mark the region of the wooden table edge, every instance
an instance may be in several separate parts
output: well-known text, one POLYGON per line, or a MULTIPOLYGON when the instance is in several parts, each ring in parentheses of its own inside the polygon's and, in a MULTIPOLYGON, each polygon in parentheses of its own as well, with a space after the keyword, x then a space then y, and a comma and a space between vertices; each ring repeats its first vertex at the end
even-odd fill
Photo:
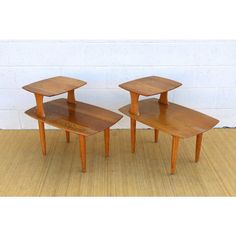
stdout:
MULTIPOLYGON (((97 133, 101 132, 111 127, 121 120, 123 117, 123 115, 119 114, 104 108, 97 106, 94 107, 99 108, 100 108, 110 112, 114 113, 120 117, 115 120, 117 121, 112 122, 111 125, 108 126, 102 130, 94 131, 94 132, 90 134, 86 134, 81 132, 77 132, 73 130, 69 129, 64 129, 66 128, 59 127, 54 124, 51 123, 46 120, 46 116, 44 117, 37 116, 37 113, 36 116, 38 117, 33 116, 28 113, 31 109, 36 109, 36 106, 34 106, 23 112, 26 114, 26 115, 36 120, 44 122, 44 123, 56 128, 67 131, 77 134, 83 135, 87 137, 88 136, 93 135, 97 133)), ((76 102, 85 104, 90 105, 92 104, 77 101, 76 102)), ((53 102, 51 101, 46 102, 48 103, 53 102)), ((65 98, 60 98, 63 99, 65 98)), ((56 99, 59 100, 61 99, 56 99)), ((54 101, 56 100, 52 100, 54 101)), ((93 104, 92 106, 94 106, 93 104)))
MULTIPOLYGON (((118 109, 121 113, 129 117, 134 119, 139 122, 148 126, 154 129, 157 129, 172 136, 175 136, 181 138, 190 138, 202 133, 204 133, 215 127, 220 121, 219 120, 209 116, 212 119, 215 121, 215 124, 208 128, 203 131, 201 131, 197 132, 192 135, 182 136, 184 135, 177 135, 176 133, 172 133, 162 128, 158 127, 154 127, 148 124, 138 120, 137 117, 141 115, 139 114, 134 114, 128 113, 128 114, 122 111, 122 109, 126 108, 127 106, 131 106, 131 104, 126 104, 128 105, 123 106, 118 109)), ((202 114, 207 116, 209 115, 207 115, 203 113, 192 109, 178 104, 172 103, 170 104, 172 104, 180 106, 191 110, 202 114)), ((149 98, 153 100, 154 99, 158 101, 158 99, 152 98, 149 98)), ((138 101, 140 102, 144 101, 142 100, 138 101)), ((166 106, 168 106, 167 104, 166 106)))

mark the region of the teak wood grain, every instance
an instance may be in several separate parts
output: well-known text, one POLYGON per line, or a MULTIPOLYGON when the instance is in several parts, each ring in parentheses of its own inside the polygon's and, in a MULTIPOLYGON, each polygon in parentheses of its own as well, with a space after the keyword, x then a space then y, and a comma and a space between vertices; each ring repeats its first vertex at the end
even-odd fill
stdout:
POLYGON ((78 88, 81 87, 87 83, 84 81, 68 77, 60 76, 56 76, 58 77, 54 77, 47 79, 35 82, 25 86, 22 88, 32 93, 38 94, 49 97, 65 93, 78 88))
POLYGON ((99 107, 84 103, 75 101, 75 89, 87 84, 84 81, 62 76, 59 76, 43 80, 25 86, 22 88, 28 91, 34 93, 36 101, 36 106, 26 111, 26 114, 38 120, 40 142, 43 155, 46 155, 45 123, 61 129, 65 130, 67 144, 70 142, 70 131, 79 135, 80 151, 81 162, 82 168, 82 172, 86 172, 86 136, 94 134, 104 130, 105 156, 108 157, 109 155, 110 132, 109 128, 122 118, 122 116, 113 112, 99 107), (67 92, 67 99, 58 99, 43 104, 43 97, 46 96, 50 97, 61 94, 67 92))
POLYGON ((201 142, 203 133, 214 127, 219 121, 218 120, 204 114, 182 106, 172 103, 168 103, 167 105, 160 103, 158 99, 153 98, 149 99, 145 99, 138 102, 139 113, 137 114, 130 113, 132 105, 130 104, 123 107, 119 109, 122 113, 130 117, 131 123, 131 150, 133 154, 135 152, 136 134, 136 120, 153 128, 154 128, 154 132, 155 142, 157 142, 158 136, 158 131, 163 131, 173 136, 172 148, 171 161, 171 174, 174 174, 176 170, 176 166, 177 154, 179 142, 179 138, 188 138, 196 135, 196 145, 195 158, 196 162, 199 160, 201 147, 201 142))
POLYGON ((129 81, 119 85, 119 87, 120 87, 128 91, 141 95, 146 96, 150 96, 163 93, 174 89, 182 85, 182 84, 176 81, 168 79, 162 77, 154 76, 147 76, 149 77, 140 78, 135 80, 129 81))
POLYGON ((48 102, 44 103, 45 117, 38 117, 36 111, 36 106, 26 111, 25 113, 33 118, 44 122, 55 127, 67 130, 67 131, 86 136, 92 135, 98 132, 104 131, 106 129, 110 127, 120 120, 122 117, 121 115, 105 109, 96 106, 81 102, 76 101, 75 104, 68 103, 67 100, 62 98, 63 99, 58 99, 48 102))
POLYGON ((172 146, 171 163, 171 174, 174 174, 176 170, 176 162, 179 143, 179 138, 186 138, 196 136, 195 159, 196 163, 199 160, 203 133, 215 126, 219 121, 211 117, 204 114, 182 106, 173 103, 169 103, 168 98, 168 91, 177 88, 182 84, 179 82, 156 76, 149 76, 124 83, 118 86, 130 92, 131 100, 131 104, 125 106, 119 109, 121 112, 130 117, 131 130, 130 128, 131 136, 131 152, 135 153, 136 133, 136 120, 153 128, 154 128, 154 139, 157 143, 159 130, 163 131, 173 136, 172 146), (159 100, 154 98, 138 101, 140 95, 147 96, 155 95, 160 94, 159 100))
POLYGON ((129 113, 131 105, 127 105, 119 109, 123 113, 128 116, 142 123, 169 134, 182 138, 186 138, 191 137, 204 132, 212 128, 220 121, 204 114, 182 106, 173 103, 169 103, 169 105, 159 104, 158 99, 152 98, 138 101, 139 109, 139 115, 129 113))

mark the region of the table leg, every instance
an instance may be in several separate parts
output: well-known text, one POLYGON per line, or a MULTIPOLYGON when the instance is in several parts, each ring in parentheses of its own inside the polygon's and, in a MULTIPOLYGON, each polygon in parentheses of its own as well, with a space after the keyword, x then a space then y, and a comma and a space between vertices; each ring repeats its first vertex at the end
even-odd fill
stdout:
POLYGON ((68 91, 67 100, 70 104, 71 103, 75 104, 75 97, 74 90, 70 90, 72 91, 68 91))
POLYGON ((105 149, 105 157, 109 157, 109 151, 110 137, 110 128, 108 128, 104 130, 104 135, 105 149))
POLYGON ((46 146, 45 131, 45 127, 44 122, 40 121, 38 121, 39 131, 40 141, 43 155, 46 155, 46 146))
POLYGON ((172 141, 172 146, 171 161, 171 174, 174 174, 176 170, 176 162, 178 149, 179 143, 179 137, 175 136, 173 136, 172 141))
POLYGON ((136 140, 136 120, 132 118, 130 119, 131 125, 131 152, 133 153, 135 152, 136 140))
POLYGON ((198 162, 200 157, 201 145, 202 141, 203 133, 199 134, 196 136, 196 142, 195 157, 195 162, 198 162))
POLYGON ((66 135, 66 140, 68 144, 70 141, 70 135, 69 131, 65 131, 66 135))
POLYGON ((168 105, 168 92, 164 92, 162 93, 161 93, 159 101, 159 103, 163 104, 168 105))
POLYGON ((159 130, 155 129, 154 130, 154 140, 156 144, 158 141, 159 130))
POLYGON ((86 172, 86 143, 85 136, 83 135, 79 135, 80 152, 81 163, 82 167, 82 172, 86 172))

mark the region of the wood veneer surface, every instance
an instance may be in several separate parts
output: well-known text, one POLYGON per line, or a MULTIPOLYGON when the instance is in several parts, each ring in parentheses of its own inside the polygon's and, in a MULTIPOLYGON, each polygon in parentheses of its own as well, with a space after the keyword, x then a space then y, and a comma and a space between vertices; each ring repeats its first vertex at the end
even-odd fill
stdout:
POLYGON ((22 88, 30 92, 41 95, 50 97, 53 96, 57 95, 73 90, 82 86, 86 84, 86 82, 84 81, 68 77, 60 76, 56 76, 58 77, 54 77, 39 81, 29 84, 22 88))
POLYGON ((26 111, 25 113, 33 118, 43 121, 47 124, 72 132, 79 134, 85 135, 86 136, 91 135, 104 130, 109 127, 113 125, 123 117, 118 114, 108 110, 89 104, 76 101, 75 104, 69 103, 68 104, 67 100, 62 98, 63 99, 59 99, 44 103, 45 117, 38 117, 36 113, 36 106, 26 111))
POLYGON ((119 85, 119 87, 120 87, 131 92, 145 96, 149 96, 153 95, 158 94, 172 90, 182 85, 182 84, 176 81, 160 77, 156 76, 150 76, 146 77, 130 81, 124 83, 119 85))
POLYGON ((153 98, 145 99, 138 102, 139 111, 139 115, 130 114, 130 104, 118 109, 126 115, 136 119, 138 121, 154 128, 168 133, 169 134, 183 138, 191 137, 204 132, 214 127, 219 121, 211 117, 204 114, 188 108, 172 103, 167 104, 169 105, 159 104, 158 99, 153 98))

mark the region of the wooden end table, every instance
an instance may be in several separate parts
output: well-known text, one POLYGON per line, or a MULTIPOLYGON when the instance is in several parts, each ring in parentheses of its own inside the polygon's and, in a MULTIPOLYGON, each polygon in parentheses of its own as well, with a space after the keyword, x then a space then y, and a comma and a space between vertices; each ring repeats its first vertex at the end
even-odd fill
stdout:
POLYGON ((136 131, 136 120, 153 128, 154 128, 154 132, 155 142, 157 142, 159 130, 172 135, 171 169, 171 174, 174 174, 176 170, 176 161, 179 142, 179 138, 188 138, 196 135, 196 143, 195 162, 198 162, 200 156, 200 152, 203 133, 215 126, 219 121, 209 116, 185 107, 172 103, 168 102, 168 91, 172 90, 182 85, 179 82, 156 76, 151 76, 130 81, 119 85, 122 88, 130 92, 131 100, 131 104, 125 106, 119 109, 124 114, 130 117, 131 131, 131 151, 135 153, 136 131), (160 94, 160 99, 151 98, 139 101, 139 95, 150 96, 160 94))
POLYGON ((46 155, 46 150, 45 129, 44 124, 46 123, 55 127, 65 130, 67 143, 70 141, 70 132, 74 133, 79 135, 80 153, 82 168, 82 172, 86 172, 86 141, 85 137, 91 135, 98 133, 96 132, 104 131, 105 148, 105 156, 109 157, 109 151, 110 127, 120 120, 122 116, 118 114, 102 108, 81 102, 76 101, 74 90, 86 84, 84 81, 66 77, 59 76, 43 80, 25 86, 22 88, 34 94, 36 99, 36 106, 24 112, 31 117, 38 120, 40 139, 41 146, 43 155, 46 155), (49 97, 61 94, 63 93, 67 93, 67 99, 57 99, 49 102, 43 103, 43 97, 45 96, 49 97))

